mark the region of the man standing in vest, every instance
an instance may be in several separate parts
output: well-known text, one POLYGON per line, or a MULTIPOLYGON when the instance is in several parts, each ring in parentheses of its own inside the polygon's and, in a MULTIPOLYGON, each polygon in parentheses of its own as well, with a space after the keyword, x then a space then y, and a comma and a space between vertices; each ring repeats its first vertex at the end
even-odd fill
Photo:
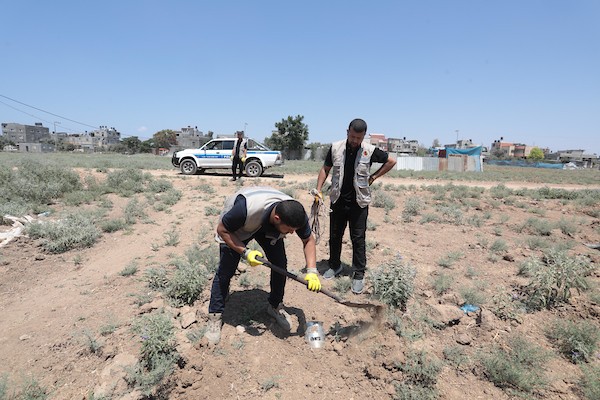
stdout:
POLYGON ((367 131, 367 123, 361 119, 355 119, 350 123, 347 133, 347 139, 333 143, 327 155, 323 166, 318 175, 315 200, 322 199, 321 189, 332 168, 330 228, 329 245, 330 249, 329 268, 322 276, 326 279, 331 279, 342 272, 341 256, 342 238, 348 223, 353 250, 352 264, 354 271, 351 289, 356 294, 360 294, 364 289, 364 276, 366 268, 366 251, 365 240, 368 212, 368 206, 371 200, 370 185, 377 179, 385 174, 395 166, 396 162, 385 152, 367 142, 363 141, 367 131), (384 164, 374 174, 369 174, 372 162, 384 164))
POLYGON ((244 131, 237 131, 236 133, 237 139, 232 150, 232 176, 231 181, 236 181, 236 171, 239 166, 239 172, 238 177, 241 178, 247 153, 247 141, 244 137, 244 131))
MULTIPOLYGON (((252 239, 256 240, 272 263, 287 270, 287 260, 283 238, 287 235, 296 232, 302 241, 307 270, 304 280, 307 281, 307 289, 318 292, 321 288, 316 268, 316 246, 304 207, 300 203, 284 193, 268 187, 250 187, 239 191, 227 199, 217 227, 217 239, 220 243, 220 261, 212 285, 209 306, 209 318, 207 331, 205 335, 211 345, 220 342, 222 321, 221 316, 224 310, 231 280, 242 256, 253 267, 263 263, 256 258, 262 258, 263 254, 257 250, 251 250, 246 247, 252 239)), ((270 284, 271 292, 268 298, 267 311, 285 331, 290 331, 292 321, 283 304, 286 276, 271 270, 270 284)))

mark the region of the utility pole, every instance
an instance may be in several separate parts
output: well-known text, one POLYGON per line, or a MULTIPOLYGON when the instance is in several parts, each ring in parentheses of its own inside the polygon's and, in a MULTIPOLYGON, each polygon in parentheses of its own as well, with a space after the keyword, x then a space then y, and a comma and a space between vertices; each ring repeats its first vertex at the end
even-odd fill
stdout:
POLYGON ((53 124, 54 124, 54 128, 55 144, 55 152, 58 151, 57 141, 58 137, 56 129, 56 125, 59 124, 59 125, 62 124, 58 121, 54 121, 53 124))
POLYGON ((246 121, 244 124, 244 134, 246 137, 246 129, 248 124, 247 123, 246 121))

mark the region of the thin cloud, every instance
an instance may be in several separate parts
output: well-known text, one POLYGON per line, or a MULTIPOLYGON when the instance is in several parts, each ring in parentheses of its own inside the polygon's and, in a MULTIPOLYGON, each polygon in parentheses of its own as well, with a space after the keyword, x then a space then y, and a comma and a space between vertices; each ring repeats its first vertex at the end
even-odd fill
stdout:
POLYGON ((145 126, 141 126, 137 129, 138 130, 136 131, 141 133, 147 131, 148 128, 145 126))

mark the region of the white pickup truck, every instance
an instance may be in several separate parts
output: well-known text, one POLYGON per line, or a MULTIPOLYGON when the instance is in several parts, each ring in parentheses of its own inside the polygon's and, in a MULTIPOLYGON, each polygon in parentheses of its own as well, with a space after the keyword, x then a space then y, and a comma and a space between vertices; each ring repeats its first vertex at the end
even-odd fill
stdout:
MULTIPOLYGON (((172 162, 173 166, 178 167, 184 175, 193 175, 197 173, 201 173, 207 169, 227 169, 231 170, 232 165, 231 154, 236 138, 219 138, 211 140, 198 149, 185 149, 174 153, 172 157, 172 162)), ((246 175, 250 177, 260 177, 266 169, 275 166, 283 164, 283 159, 280 152, 271 150, 264 145, 252 139, 247 139, 247 155, 244 166, 246 175)))

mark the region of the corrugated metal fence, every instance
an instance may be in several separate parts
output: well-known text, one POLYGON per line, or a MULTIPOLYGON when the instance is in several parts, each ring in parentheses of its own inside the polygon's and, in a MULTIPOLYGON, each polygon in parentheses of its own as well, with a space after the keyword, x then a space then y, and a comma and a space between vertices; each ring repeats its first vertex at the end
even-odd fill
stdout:
POLYGON ((445 171, 466 172, 464 171, 478 172, 482 172, 482 163, 480 157, 461 155, 451 155, 447 158, 427 157, 397 157, 395 153, 390 153, 390 156, 396 159, 396 170, 403 170, 426 171, 445 171))

